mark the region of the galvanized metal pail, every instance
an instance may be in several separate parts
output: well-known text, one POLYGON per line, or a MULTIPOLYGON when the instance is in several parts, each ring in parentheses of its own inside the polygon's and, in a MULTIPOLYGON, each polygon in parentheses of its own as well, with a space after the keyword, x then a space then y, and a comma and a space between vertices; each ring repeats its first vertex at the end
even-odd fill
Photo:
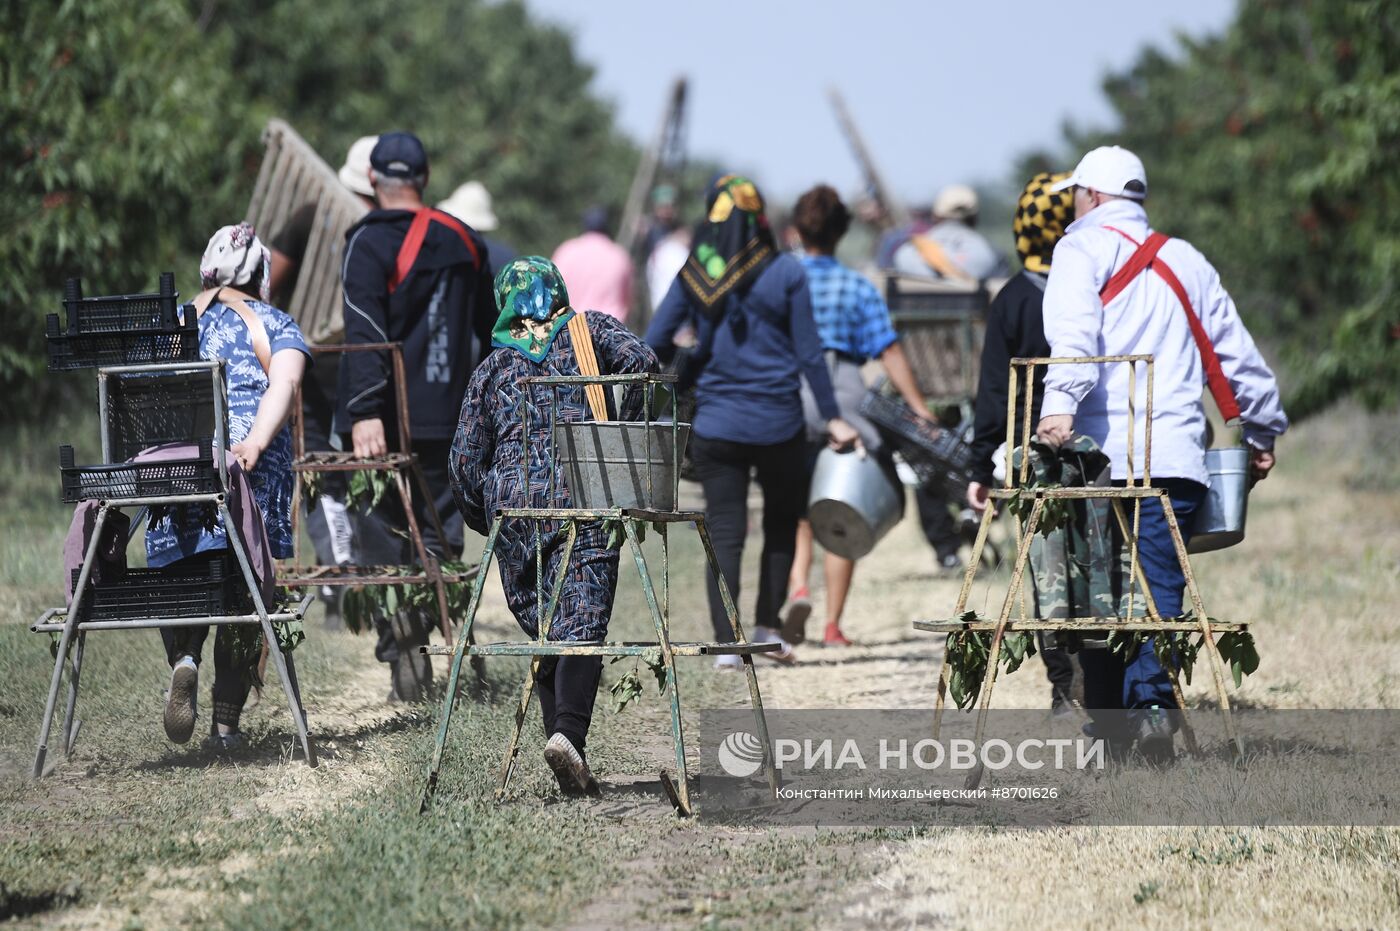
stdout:
POLYGON ((690 425, 665 422, 588 421, 555 424, 556 452, 568 483, 573 507, 590 509, 631 508, 672 511, 676 508, 677 465, 688 441, 690 425))
POLYGON ((1244 540, 1249 481, 1249 450, 1244 447, 1212 448, 1206 451, 1206 465, 1209 476, 1209 489, 1196 517, 1194 533, 1188 546, 1188 551, 1194 553, 1208 552, 1232 546, 1244 540))
POLYGON ((841 453, 825 448, 818 457, 809 495, 809 517, 815 538, 833 554, 849 559, 858 559, 869 553, 880 539, 899 522, 903 515, 905 500, 903 488, 893 470, 872 456, 862 456, 854 452, 841 453))

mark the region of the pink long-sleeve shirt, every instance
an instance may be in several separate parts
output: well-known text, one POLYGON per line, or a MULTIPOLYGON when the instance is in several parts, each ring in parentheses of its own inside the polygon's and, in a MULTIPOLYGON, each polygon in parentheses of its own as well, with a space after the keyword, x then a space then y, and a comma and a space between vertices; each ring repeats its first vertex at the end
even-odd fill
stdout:
POLYGON ((626 250, 603 233, 587 232, 564 242, 555 250, 552 260, 563 276, 572 307, 578 310, 593 310, 601 312, 625 323, 629 315, 633 269, 632 261, 626 250))

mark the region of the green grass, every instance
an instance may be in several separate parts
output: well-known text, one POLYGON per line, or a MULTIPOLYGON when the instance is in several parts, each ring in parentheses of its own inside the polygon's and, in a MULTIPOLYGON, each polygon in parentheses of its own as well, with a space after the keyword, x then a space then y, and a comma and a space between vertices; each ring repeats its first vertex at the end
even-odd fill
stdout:
MULTIPOLYGON (((614 714, 606 689, 629 665, 607 666, 588 756, 611 790, 600 804, 564 802, 539 758, 543 735, 533 707, 510 797, 499 806, 491 798, 525 661, 491 660, 489 700, 458 705, 436 802, 425 817, 416 812, 440 705, 384 709, 387 673, 371 659, 371 638, 325 632, 314 615, 295 655, 323 765, 312 771, 302 763, 276 682, 244 724, 252 739, 247 751, 227 760, 166 742, 160 724, 161 694, 168 675, 157 633, 92 634, 85 662, 80 737, 72 760, 53 750, 54 773, 38 783, 27 778, 51 666, 45 638, 26 629, 42 608, 62 601, 61 546, 70 511, 57 501, 56 445, 93 427, 76 421, 0 435, 0 865, 0 920, 108 927, 165 927, 186 924, 264 928, 644 926, 797 927, 867 920, 939 915, 972 893, 992 895, 1008 868, 1019 872, 1027 901, 1044 902, 1035 889, 1077 901, 1094 898, 1082 862, 1141 862, 1151 869, 1118 874, 1118 905, 1151 918, 1189 916, 1215 898, 1186 895, 1186 877, 1277 868, 1312 891, 1361 880, 1397 857, 1393 832, 1330 830, 1177 837, 1165 831, 1004 832, 933 829, 928 832, 742 828, 673 819, 655 781, 659 760, 670 768, 668 709, 649 684, 637 706, 614 714), (1150 898, 1138 884, 1160 883, 1150 898)), ((1389 608, 1396 593, 1390 497, 1361 508, 1366 489, 1394 489, 1396 468, 1383 454, 1395 421, 1350 417, 1284 448, 1286 469, 1251 506, 1252 544, 1211 559, 1201 573, 1213 613, 1255 621, 1265 665, 1237 699, 1272 706, 1394 706, 1395 664, 1367 659, 1395 638, 1389 608), (1357 435, 1365 445, 1338 471, 1336 450, 1357 435), (1329 666, 1320 673, 1314 661, 1326 625, 1329 666)), ((698 639, 708 630, 696 538, 677 527, 672 561, 677 639, 698 639)), ((701 659, 681 666, 686 718, 705 708, 741 707, 747 699, 742 677, 712 673, 701 659)), ((650 637, 650 623, 630 559, 625 558, 611 635, 624 640, 650 637)), ((915 578, 870 595, 875 610, 909 615, 925 583, 915 578)), ((483 618, 490 640, 519 636, 498 603, 483 618)), ((749 548, 743 603, 751 605, 755 556, 749 548)), ((807 681, 819 706, 829 681, 807 681)), ((646 549, 658 573, 655 534, 646 549)))
MULTIPOLYGON (((509 800, 499 806, 491 798, 525 661, 500 658, 489 663, 490 701, 458 705, 438 796, 426 817, 417 810, 439 708, 437 704, 339 717, 332 708, 358 674, 379 681, 370 638, 323 631, 314 618, 295 656, 323 766, 304 768, 276 681, 270 682, 263 707, 244 718, 249 748, 230 760, 166 741, 159 722, 167 669, 157 631, 89 636, 78 717, 83 721, 73 759, 64 761, 56 733, 50 740, 51 775, 37 782, 27 778, 51 666, 47 638, 26 629, 41 610, 62 600, 61 548, 71 509, 58 502, 55 439, 92 433, 92 423, 76 420, 47 429, 29 428, 0 437, 0 670, 0 918, 137 928, 194 922, 229 927, 537 927, 577 921, 587 908, 591 924, 624 923, 641 914, 648 923, 801 925, 816 902, 811 889, 851 878, 859 860, 832 833, 789 838, 762 832, 736 834, 673 819, 655 781, 657 748, 669 744, 669 712, 651 685, 636 706, 614 714, 605 688, 630 664, 606 668, 589 759, 604 780, 626 783, 603 804, 582 806, 563 801, 538 756, 543 736, 533 707, 509 800)), ((692 569, 702 556, 693 534, 676 532, 673 551, 678 638, 695 639, 708 629, 703 591, 692 569)), ((746 699, 741 678, 710 673, 707 662, 691 660, 682 671, 687 717, 705 707, 732 706, 746 699)), ((648 639, 652 628, 630 558, 625 560, 612 633, 619 638, 648 639)), ((659 576, 659 550, 654 533, 646 548, 659 576)), ((492 638, 517 634, 497 620, 492 638)))

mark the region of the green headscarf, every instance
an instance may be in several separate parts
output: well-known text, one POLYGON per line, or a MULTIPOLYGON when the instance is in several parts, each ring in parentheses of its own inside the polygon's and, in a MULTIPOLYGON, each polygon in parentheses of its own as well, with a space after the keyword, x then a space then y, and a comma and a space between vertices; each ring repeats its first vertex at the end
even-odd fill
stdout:
POLYGON ((494 282, 495 299, 500 312, 492 331, 492 342, 495 347, 514 349, 536 363, 543 361, 557 333, 573 315, 564 281, 556 266, 546 258, 539 256, 527 256, 514 259, 500 270, 494 282))

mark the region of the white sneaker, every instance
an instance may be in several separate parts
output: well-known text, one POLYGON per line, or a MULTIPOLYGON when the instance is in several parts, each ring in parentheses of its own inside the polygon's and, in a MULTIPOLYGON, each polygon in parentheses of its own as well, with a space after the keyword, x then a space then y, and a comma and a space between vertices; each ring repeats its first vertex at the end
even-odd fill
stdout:
POLYGON ((169 739, 178 744, 187 743, 193 734, 197 714, 198 668, 192 656, 184 655, 176 663, 172 670, 171 679, 164 712, 164 728, 169 739))
POLYGON ((580 752, 565 735, 557 732, 551 736, 544 749, 545 760, 554 773, 562 792, 568 796, 590 795, 597 797, 600 793, 598 784, 580 752))
POLYGON ((797 657, 792 645, 783 639, 777 630, 763 626, 755 626, 752 637, 752 641, 758 643, 766 643, 775 642, 781 645, 779 651, 759 653, 757 655, 783 665, 792 665, 796 663, 797 657))
POLYGON ((714 668, 718 670, 726 670, 728 671, 741 670, 744 666, 741 656, 734 654, 724 654, 716 656, 714 664, 714 668))

